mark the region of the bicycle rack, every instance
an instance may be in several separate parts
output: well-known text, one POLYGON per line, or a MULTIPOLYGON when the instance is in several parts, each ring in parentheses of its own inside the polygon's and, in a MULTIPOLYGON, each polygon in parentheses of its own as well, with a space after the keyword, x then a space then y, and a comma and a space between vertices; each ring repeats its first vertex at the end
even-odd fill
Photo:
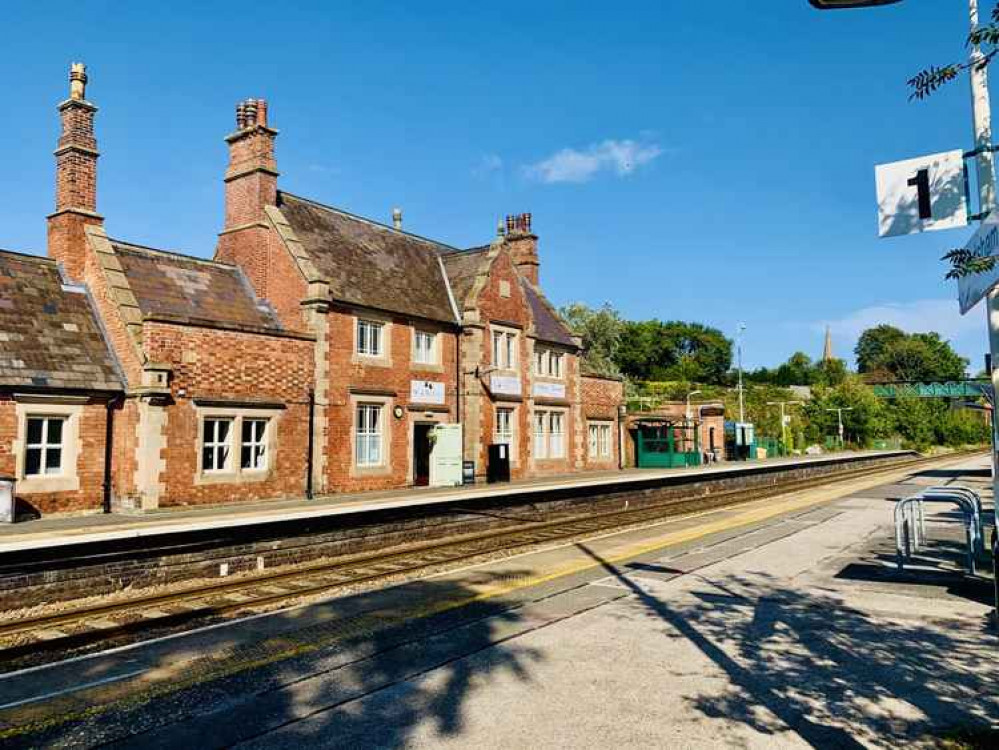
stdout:
POLYGON ((905 560, 911 559, 912 553, 920 548, 926 540, 924 503, 929 502, 955 504, 960 508, 964 523, 967 548, 966 557, 968 572, 974 576, 976 569, 976 555, 984 551, 984 536, 982 524, 982 509, 980 496, 972 490, 962 487, 932 487, 905 498, 896 503, 893 513, 895 525, 896 555, 899 572, 903 570, 905 560))

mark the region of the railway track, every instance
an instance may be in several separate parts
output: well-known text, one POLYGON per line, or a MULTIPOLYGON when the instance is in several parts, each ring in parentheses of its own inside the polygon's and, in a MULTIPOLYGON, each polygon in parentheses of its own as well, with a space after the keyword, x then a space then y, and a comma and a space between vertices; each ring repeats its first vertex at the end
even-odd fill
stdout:
MULTIPOLYGON (((860 477, 876 477, 940 462, 941 458, 918 457, 872 468, 852 468, 820 476, 753 488, 737 488, 630 509, 564 517, 404 546, 383 552, 358 555, 231 580, 213 582, 186 589, 143 596, 0 623, 0 663, 28 654, 61 650, 110 641, 229 616, 285 606, 308 597, 410 577, 448 566, 467 564, 496 553, 508 553, 649 524, 672 517, 729 506, 826 485, 842 483, 860 477)), ((963 454, 951 454, 947 460, 961 458, 963 454)))

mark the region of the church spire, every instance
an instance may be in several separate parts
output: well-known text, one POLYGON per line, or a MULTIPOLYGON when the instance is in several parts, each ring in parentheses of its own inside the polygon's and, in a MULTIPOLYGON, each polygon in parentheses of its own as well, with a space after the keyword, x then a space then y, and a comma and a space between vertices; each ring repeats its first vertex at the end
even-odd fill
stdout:
POLYGON ((833 355, 831 333, 830 326, 827 325, 826 329, 823 354, 822 358, 823 362, 828 362, 834 359, 833 355))

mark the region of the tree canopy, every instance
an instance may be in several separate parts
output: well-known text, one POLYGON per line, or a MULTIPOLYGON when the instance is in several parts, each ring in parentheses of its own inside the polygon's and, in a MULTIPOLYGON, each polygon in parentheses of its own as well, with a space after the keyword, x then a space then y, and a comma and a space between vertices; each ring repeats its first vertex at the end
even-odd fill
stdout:
POLYGON ((716 384, 724 382, 732 363, 732 343, 720 330, 697 323, 674 321, 645 320, 625 322, 616 358, 617 364, 624 375, 635 380, 675 380, 716 384))
POLYGON ((618 312, 607 302, 596 310, 578 302, 562 307, 559 312, 573 333, 582 338, 584 366, 590 372, 602 375, 619 376, 621 372, 615 359, 625 325, 618 312))
POLYGON ((908 334, 890 325, 881 325, 865 331, 859 338, 855 351, 859 373, 866 375, 868 380, 935 381, 957 380, 965 377, 968 360, 955 352, 948 342, 942 339, 937 332, 908 334))

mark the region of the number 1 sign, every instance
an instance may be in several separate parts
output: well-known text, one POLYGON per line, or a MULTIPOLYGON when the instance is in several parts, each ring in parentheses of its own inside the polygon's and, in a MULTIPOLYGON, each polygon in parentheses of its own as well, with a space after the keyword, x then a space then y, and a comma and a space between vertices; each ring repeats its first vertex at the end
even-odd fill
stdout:
POLYGON ((956 150, 875 166, 879 220, 879 236, 884 237, 903 235, 926 231, 964 227, 968 224, 966 190, 963 151, 956 150))

